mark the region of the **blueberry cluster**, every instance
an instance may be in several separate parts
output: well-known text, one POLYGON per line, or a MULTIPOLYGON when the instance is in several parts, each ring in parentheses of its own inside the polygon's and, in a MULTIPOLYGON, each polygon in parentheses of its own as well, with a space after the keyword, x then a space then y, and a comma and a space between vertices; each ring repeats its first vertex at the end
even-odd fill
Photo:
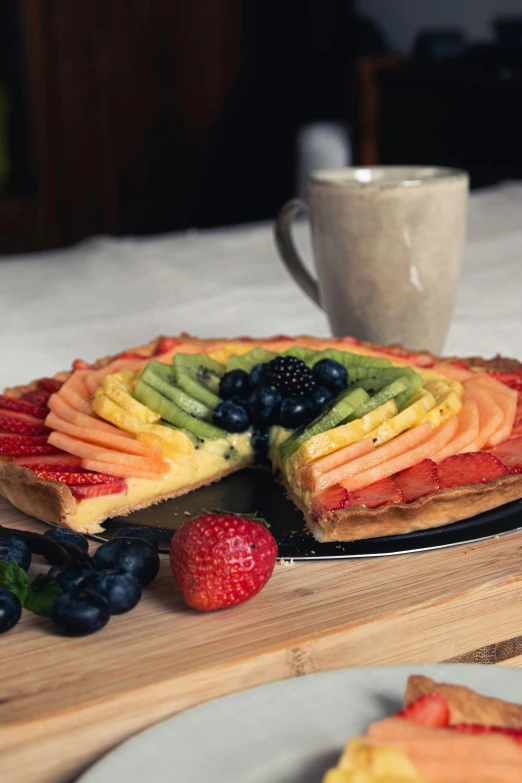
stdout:
POLYGON ((240 368, 224 374, 220 384, 220 395, 225 401, 215 408, 213 420, 215 424, 229 432, 244 432, 253 424, 255 438, 264 448, 268 441, 268 427, 277 424, 288 429, 294 429, 307 424, 322 412, 335 396, 347 386, 348 376, 344 366, 332 359, 319 360, 311 371, 304 362, 292 356, 279 356, 269 362, 258 364, 248 373, 240 368))
MULTIPOLYGON (((91 560, 87 555, 88 541, 84 536, 73 531, 59 528, 53 529, 41 537, 69 547, 74 547, 86 556, 75 564, 64 566, 53 565, 46 576, 37 577, 32 586, 34 593, 48 587, 50 583, 57 583, 62 592, 54 598, 48 612, 56 630, 65 635, 82 636, 95 632, 106 625, 111 616, 128 612, 138 604, 142 595, 142 588, 154 579, 159 569, 158 545, 154 532, 147 528, 129 527, 120 530, 112 540, 100 546, 91 560)), ((26 543, 15 535, 1 538, 0 559, 7 563, 11 561, 24 570, 28 570, 31 560, 31 553, 26 543)), ((0 632, 7 631, 15 625, 20 618, 22 606, 18 597, 5 588, 0 588, 0 632)))

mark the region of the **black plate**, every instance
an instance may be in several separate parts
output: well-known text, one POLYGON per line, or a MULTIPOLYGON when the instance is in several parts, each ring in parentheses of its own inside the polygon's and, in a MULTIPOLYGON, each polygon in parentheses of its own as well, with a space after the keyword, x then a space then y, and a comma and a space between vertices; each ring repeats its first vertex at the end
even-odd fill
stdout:
POLYGON ((96 538, 107 541, 121 528, 132 524, 157 528, 161 549, 167 552, 173 532, 185 521, 208 510, 223 509, 237 513, 258 514, 269 522, 271 532, 277 540, 279 557, 291 559, 357 558, 392 555, 458 545, 496 536, 522 528, 522 500, 515 501, 498 508, 450 525, 412 533, 343 543, 318 543, 306 529, 303 516, 287 498, 281 485, 276 482, 268 471, 251 469, 233 474, 217 483, 194 491, 188 494, 133 513, 126 517, 117 517, 104 523, 106 530, 96 538))

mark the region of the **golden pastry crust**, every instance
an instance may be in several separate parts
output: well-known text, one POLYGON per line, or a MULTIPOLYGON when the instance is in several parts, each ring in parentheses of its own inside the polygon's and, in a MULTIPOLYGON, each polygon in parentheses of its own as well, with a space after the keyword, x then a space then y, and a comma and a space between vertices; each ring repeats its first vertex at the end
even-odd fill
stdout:
MULTIPOLYGON (((442 490, 409 504, 393 504, 370 510, 363 507, 349 508, 325 514, 320 521, 313 519, 309 509, 288 489, 290 498, 302 511, 312 532, 319 541, 351 541, 406 533, 446 525, 494 508, 522 497, 522 475, 505 476, 490 483, 442 490)), ((34 517, 66 527, 78 528, 73 516, 77 503, 68 487, 63 484, 39 479, 30 471, 8 463, 0 466, 0 494, 18 508, 34 517)), ((265 339, 242 336, 234 338, 200 339, 183 332, 177 339, 190 350, 211 352, 231 343, 248 342, 252 347, 261 346, 280 350, 293 345, 302 345, 319 350, 339 346, 340 341, 348 351, 352 342, 338 338, 319 338, 306 335, 291 337, 280 335, 265 339)), ((239 470, 241 466, 232 467, 208 480, 188 486, 173 493, 157 494, 144 501, 109 512, 88 524, 81 532, 96 533, 102 530, 101 523, 110 516, 121 516, 214 482, 234 471, 239 470)), ((428 352, 415 352, 415 356, 425 360, 427 366, 440 360, 462 362, 474 369, 486 369, 498 371, 510 371, 522 369, 522 362, 499 356, 489 360, 478 357, 437 357, 428 352)), ((143 345, 127 349, 123 352, 141 355, 145 359, 154 356, 163 337, 159 336, 143 345)), ((38 380, 28 384, 9 388, 3 391, 8 396, 17 397, 38 386, 38 380)), ((385 345, 386 352, 406 361, 409 354, 401 345, 385 345)), ((382 351, 383 346, 369 342, 358 342, 354 347, 358 345, 367 350, 382 351)), ((118 355, 104 357, 93 363, 93 368, 103 367, 115 359, 118 355)), ((53 376, 58 380, 65 380, 72 373, 65 371, 53 376)))
POLYGON ((468 723, 522 729, 522 706, 494 698, 483 696, 464 686, 437 683, 431 678, 420 675, 412 675, 408 679, 404 701, 404 705, 407 706, 423 696, 433 693, 438 693, 445 698, 449 706, 451 723, 468 723))

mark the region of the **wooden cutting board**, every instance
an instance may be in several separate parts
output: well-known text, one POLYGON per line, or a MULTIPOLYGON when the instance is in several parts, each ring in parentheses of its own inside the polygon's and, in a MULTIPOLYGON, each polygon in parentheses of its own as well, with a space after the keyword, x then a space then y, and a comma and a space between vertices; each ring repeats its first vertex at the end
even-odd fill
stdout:
MULTIPOLYGON (((271 681, 339 667, 450 661, 522 664, 522 531, 480 543, 423 553, 355 561, 322 561, 279 564, 263 593, 240 607, 202 615, 185 608, 171 577, 167 557, 163 555, 160 574, 134 612, 112 619, 107 627, 93 636, 73 640, 53 634, 49 621, 26 612, 17 627, 0 639, 0 772, 2 783, 57 783, 69 781, 110 748, 133 733, 190 706, 225 693, 271 681)), ((0 524, 38 531, 46 528, 0 500, 0 524)))

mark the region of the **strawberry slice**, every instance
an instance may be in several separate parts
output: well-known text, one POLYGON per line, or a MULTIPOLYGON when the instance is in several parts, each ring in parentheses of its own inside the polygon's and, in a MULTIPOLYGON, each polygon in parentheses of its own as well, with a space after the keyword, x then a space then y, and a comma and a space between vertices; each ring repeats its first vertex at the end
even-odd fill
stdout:
POLYGON ((512 471, 495 456, 487 452, 470 452, 448 457, 437 465, 441 484, 441 488, 446 488, 487 483, 497 478, 507 475, 512 471))
POLYGON ((63 382, 53 378, 44 377, 38 380, 42 388, 49 392, 54 393, 60 389, 63 384, 63 382))
POLYGON ((0 409, 24 413, 38 419, 45 419, 48 413, 47 407, 41 407, 27 401, 17 398, 8 397, 4 395, 0 395, 0 409))
POLYGON ((360 341, 356 338, 351 336, 346 336, 339 339, 339 342, 347 344, 355 345, 359 345, 360 341))
POLYGON ((398 473, 393 476, 393 480, 400 490, 402 491, 405 503, 411 503, 420 498, 429 495, 438 490, 441 486, 437 466, 433 460, 426 459, 398 473))
POLYGON ((459 723, 457 724, 451 724, 448 728, 466 734, 478 735, 485 734, 500 734, 509 737, 522 746, 522 729, 497 726, 489 726, 478 724, 459 723))
POLYGON ((43 458, 36 456, 22 456, 14 460, 13 463, 33 470, 45 470, 71 472, 78 472, 84 469, 80 468, 81 458, 62 452, 43 458))
POLYGON ((156 355, 168 352, 181 343, 178 339, 171 337, 163 337, 160 341, 158 346, 156 350, 156 355))
POLYGON ((487 371, 487 374, 511 388, 522 392, 522 370, 517 370, 519 371, 503 372, 487 371))
POLYGON ((431 693, 421 697, 397 713, 396 716, 421 725, 435 728, 448 727, 449 723, 450 713, 448 704, 446 700, 441 694, 435 693, 431 693))
POLYGON ((404 500, 403 493, 391 478, 384 478, 367 486, 349 493, 349 499, 346 505, 353 506, 363 506, 370 509, 376 508, 385 505, 398 503, 404 500))
POLYGON ((42 479, 64 483, 71 486, 121 483, 122 478, 106 474, 82 472, 73 472, 50 470, 34 470, 37 476, 42 479))
POLYGON ((112 494, 118 494, 127 491, 127 485, 125 480, 121 480, 115 483, 84 486, 71 486, 70 488, 74 497, 78 500, 92 498, 112 494))
POLYGON ((89 370, 94 369, 92 365, 81 359, 75 359, 72 364, 73 371, 74 370, 89 370))
POLYGON ((42 420, 23 413, 19 413, 12 411, 8 411, 0 410, 0 428, 22 435, 41 435, 48 434, 52 431, 43 424, 42 420))
POLYGON ((510 468, 512 473, 518 474, 522 473, 522 437, 517 437, 504 442, 488 450, 488 452, 498 458, 502 463, 510 468))
POLYGON ((118 359, 131 359, 146 360, 147 357, 134 353, 130 352, 124 352, 115 357, 118 359))
POLYGON ((345 488, 338 486, 334 486, 314 498, 312 505, 312 512, 317 518, 327 513, 342 509, 349 504, 349 493, 345 488))
POLYGON ((0 435, 0 454, 3 455, 13 456, 53 454, 57 452, 57 448, 47 443, 47 436, 35 437, 0 435))
POLYGON ((21 399, 34 404, 40 407, 46 407, 49 399, 53 393, 44 389, 34 389, 28 392, 27 392, 22 395, 21 399))

